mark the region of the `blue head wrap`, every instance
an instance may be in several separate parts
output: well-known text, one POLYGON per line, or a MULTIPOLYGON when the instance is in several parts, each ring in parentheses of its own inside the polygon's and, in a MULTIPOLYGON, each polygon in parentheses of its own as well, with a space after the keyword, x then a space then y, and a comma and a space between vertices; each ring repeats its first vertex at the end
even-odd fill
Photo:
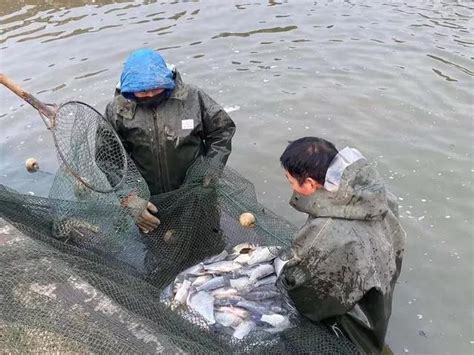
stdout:
POLYGON ((171 90, 175 89, 175 84, 173 72, 169 70, 164 60, 160 54, 152 49, 140 49, 131 53, 127 59, 120 79, 121 94, 128 99, 135 99, 133 94, 136 92, 146 91, 161 88, 171 90))

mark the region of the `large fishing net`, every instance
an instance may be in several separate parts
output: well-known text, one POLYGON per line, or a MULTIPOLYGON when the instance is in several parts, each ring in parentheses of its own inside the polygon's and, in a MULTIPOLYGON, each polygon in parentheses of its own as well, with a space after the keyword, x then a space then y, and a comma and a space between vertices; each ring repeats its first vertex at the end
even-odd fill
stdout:
MULTIPOLYGON (((0 215, 9 225, 0 230, 0 349, 7 353, 73 353, 77 352, 112 353, 302 353, 342 354, 355 352, 355 348, 346 338, 334 334, 326 325, 313 323, 300 317, 285 294, 274 282, 278 273, 277 260, 282 261, 290 246, 295 227, 257 202, 253 185, 234 170, 213 164, 214 160, 199 159, 190 167, 184 183, 178 190, 150 197, 143 180, 114 133, 98 115, 89 120, 73 121, 62 136, 61 163, 48 198, 24 195, 0 184, 0 215), (148 200, 158 207, 159 227, 151 233, 141 234, 134 221, 148 200), (240 222, 243 212, 256 220, 249 223, 240 222), (202 311, 202 304, 212 307, 210 314, 202 311)), ((93 111, 79 103, 63 108, 62 114, 81 117, 93 111)))

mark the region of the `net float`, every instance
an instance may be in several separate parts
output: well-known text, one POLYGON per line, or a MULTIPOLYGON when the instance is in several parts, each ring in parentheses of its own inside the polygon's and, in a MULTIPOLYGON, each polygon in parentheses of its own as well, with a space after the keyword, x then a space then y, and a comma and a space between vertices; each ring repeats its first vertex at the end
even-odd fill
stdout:
POLYGON ((28 158, 25 163, 26 168, 29 173, 33 173, 39 170, 39 166, 38 161, 34 158, 28 158))
POLYGON ((240 215, 239 220, 240 224, 245 227, 251 227, 255 226, 255 222, 256 222, 255 216, 251 213, 249 212, 245 212, 240 215))

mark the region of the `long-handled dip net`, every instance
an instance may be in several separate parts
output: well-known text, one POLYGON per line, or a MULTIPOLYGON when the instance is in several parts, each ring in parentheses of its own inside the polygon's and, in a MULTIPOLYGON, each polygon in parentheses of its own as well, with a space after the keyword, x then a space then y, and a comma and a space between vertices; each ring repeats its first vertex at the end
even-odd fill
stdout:
POLYGON ((354 353, 354 347, 343 335, 336 336, 326 325, 307 321, 299 315, 276 280, 297 228, 258 203, 253 184, 233 170, 214 163, 217 159, 198 159, 189 169, 182 187, 174 191, 150 197, 146 184, 126 152, 117 134, 98 112, 86 104, 74 100, 58 106, 43 104, 1 74, 0 82, 37 109, 53 136, 60 165, 48 198, 24 195, 0 184, 0 350, 6 353, 104 353, 143 354, 214 353, 337 354, 354 353), (134 223, 148 201, 156 204, 161 224, 155 231, 143 236, 134 223), (210 184, 203 184, 204 177, 215 176, 210 184))
POLYGON ((60 105, 45 104, 24 90, 5 75, 0 74, 0 83, 6 87, 37 109, 47 128, 51 132, 56 149, 60 167, 49 197, 58 201, 54 207, 55 217, 54 232, 57 238, 70 238, 72 233, 79 237, 88 231, 97 232, 112 227, 117 234, 116 238, 128 233, 130 228, 134 225, 133 220, 141 213, 150 197, 148 187, 132 161, 128 156, 118 136, 110 124, 93 107, 78 101, 70 101, 60 105), (104 206, 121 206, 125 208, 112 209, 103 215, 104 206), (78 206, 83 206, 84 211, 77 210, 78 206), (90 213, 95 209, 97 213, 90 213), (74 208, 70 207, 73 202, 74 208))

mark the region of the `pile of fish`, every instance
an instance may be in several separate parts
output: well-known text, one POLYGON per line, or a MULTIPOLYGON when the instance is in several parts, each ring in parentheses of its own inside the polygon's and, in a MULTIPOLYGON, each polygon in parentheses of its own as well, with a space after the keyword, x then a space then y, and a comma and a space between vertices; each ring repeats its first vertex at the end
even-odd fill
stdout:
POLYGON ((235 246, 230 252, 225 251, 183 271, 176 278, 162 293, 161 300, 170 304, 173 308, 190 309, 194 314, 198 314, 206 326, 218 332, 229 334, 238 339, 242 339, 252 333, 259 330, 269 333, 278 333, 292 326, 292 321, 297 314, 289 302, 286 293, 276 286, 277 277, 285 263, 277 257, 279 251, 279 247, 259 247, 246 243, 235 246))

